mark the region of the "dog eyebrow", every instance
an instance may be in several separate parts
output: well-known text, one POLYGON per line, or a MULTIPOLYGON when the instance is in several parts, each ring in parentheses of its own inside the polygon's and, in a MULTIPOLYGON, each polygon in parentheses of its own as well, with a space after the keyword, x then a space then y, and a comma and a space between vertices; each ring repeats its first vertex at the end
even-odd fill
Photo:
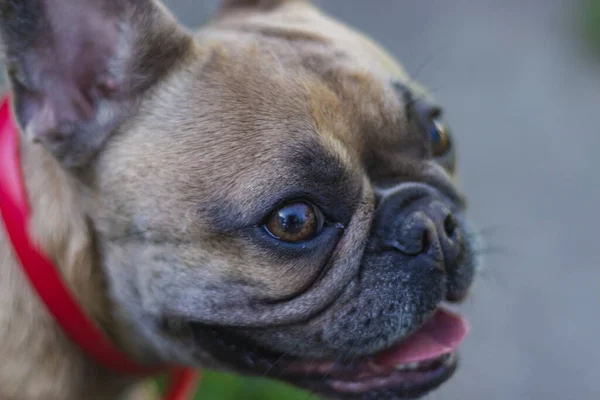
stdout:
POLYGON ((211 207, 207 213, 211 218, 210 225, 215 233, 226 234, 262 224, 264 218, 278 206, 290 201, 308 200, 322 209, 328 218, 337 223, 348 224, 363 194, 362 177, 359 170, 349 169, 317 141, 308 139, 296 142, 288 148, 282 149, 279 157, 286 160, 287 169, 283 165, 280 174, 288 178, 274 185, 270 179, 263 182, 256 181, 252 196, 246 198, 246 209, 242 209, 239 205, 224 198, 219 198, 214 201, 215 207, 211 207))
POLYGON ((412 119, 415 111, 414 107, 416 100, 413 91, 406 85, 397 81, 393 81, 392 85, 395 91, 404 105, 404 112, 408 120, 412 119))

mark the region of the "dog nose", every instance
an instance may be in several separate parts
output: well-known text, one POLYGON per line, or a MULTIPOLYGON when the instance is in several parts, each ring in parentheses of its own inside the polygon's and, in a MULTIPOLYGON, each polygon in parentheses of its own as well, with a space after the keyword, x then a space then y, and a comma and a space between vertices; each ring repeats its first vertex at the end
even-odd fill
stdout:
POLYGON ((440 201, 434 201, 413 211, 404 217, 400 227, 396 232, 396 248, 405 254, 414 256, 425 254, 436 260, 444 269, 451 268, 455 265, 460 253, 460 234, 457 221, 448 207, 440 201))

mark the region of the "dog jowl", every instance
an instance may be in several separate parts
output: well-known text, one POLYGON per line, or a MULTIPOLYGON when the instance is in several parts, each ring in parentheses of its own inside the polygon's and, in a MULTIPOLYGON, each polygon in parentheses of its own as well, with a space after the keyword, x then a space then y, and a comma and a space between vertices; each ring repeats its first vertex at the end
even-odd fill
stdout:
MULTIPOLYGON (((0 0, 0 34, 20 132, 24 166, 32 204, 33 230, 87 310, 123 349, 140 362, 177 364, 231 370, 242 374, 273 376, 332 398, 415 398, 435 388, 449 378, 457 366, 457 348, 467 330, 464 319, 444 309, 443 302, 459 302, 467 295, 476 266, 475 237, 465 216, 465 198, 454 183, 455 143, 439 106, 409 78, 398 63, 373 41, 328 17, 306 1, 227 1, 215 17, 193 34, 178 25, 162 5, 148 0, 0 0)), ((41 360, 33 345, 16 352, 5 329, 0 352, 2 364, 17 360, 41 360)), ((6 379, 28 381, 0 366, 0 397, 13 397, 6 379)), ((76 352, 64 352, 58 344, 53 359, 61 365, 73 365, 76 352)), ((0 313, 27 330, 32 322, 12 314, 2 301, 0 313)), ((64 382, 59 390, 74 399, 82 396, 79 385, 64 382)), ((8 277, 16 262, 7 256, 0 273, 8 277)))

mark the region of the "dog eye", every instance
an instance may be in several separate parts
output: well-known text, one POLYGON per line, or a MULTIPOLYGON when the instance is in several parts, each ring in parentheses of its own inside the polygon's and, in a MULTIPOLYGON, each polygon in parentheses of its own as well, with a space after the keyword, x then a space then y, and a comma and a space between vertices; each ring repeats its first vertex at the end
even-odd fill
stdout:
POLYGON ((306 241, 312 239, 322 230, 324 222, 324 217, 320 210, 312 204, 305 202, 296 202, 283 206, 277 210, 270 216, 265 225, 265 229, 273 236, 278 239, 285 242, 296 243, 306 241))
POLYGON ((438 118, 434 117, 431 121, 429 132, 433 156, 438 157, 443 155, 449 151, 450 147, 450 137, 448 128, 446 124, 438 118))

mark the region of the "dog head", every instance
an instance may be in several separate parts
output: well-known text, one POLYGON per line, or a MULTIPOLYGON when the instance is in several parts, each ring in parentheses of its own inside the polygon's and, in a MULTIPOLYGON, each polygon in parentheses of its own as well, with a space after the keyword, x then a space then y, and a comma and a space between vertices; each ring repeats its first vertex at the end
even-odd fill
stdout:
POLYGON ((25 139, 46 148, 73 178, 86 213, 119 327, 117 340, 140 359, 229 369, 240 373, 275 376, 332 397, 401 398, 418 396, 438 386, 452 374, 456 365, 455 348, 466 332, 462 319, 440 308, 443 301, 459 301, 467 295, 475 266, 474 237, 465 216, 465 199, 454 184, 455 147, 441 110, 384 50, 366 37, 333 20, 303 1, 231 1, 194 35, 181 28, 161 5, 147 0, 5 0, 0 2, 1 32, 17 117, 25 139))

